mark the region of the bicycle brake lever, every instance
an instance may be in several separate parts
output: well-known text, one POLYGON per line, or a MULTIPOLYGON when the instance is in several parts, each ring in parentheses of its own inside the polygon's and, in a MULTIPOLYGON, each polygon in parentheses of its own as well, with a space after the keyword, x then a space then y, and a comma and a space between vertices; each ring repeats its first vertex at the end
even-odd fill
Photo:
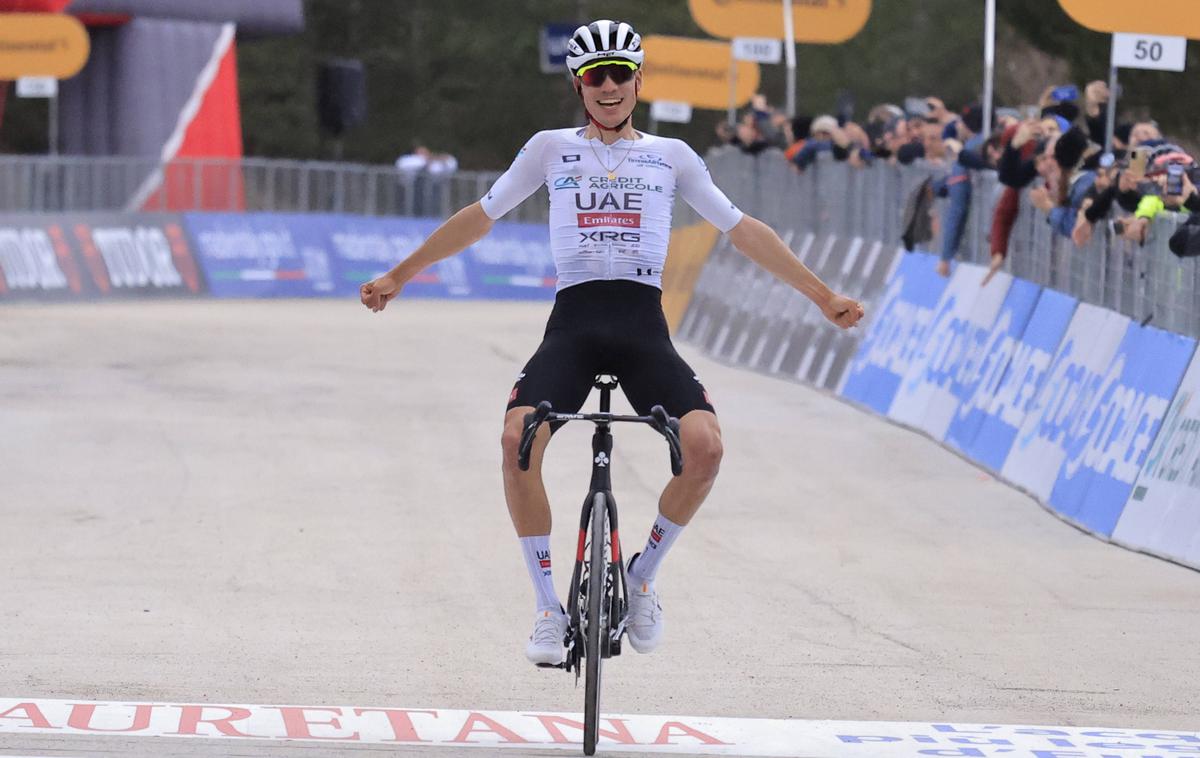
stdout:
POLYGON ((656 405, 651 410, 650 414, 655 421, 654 426, 666 439, 668 443, 670 454, 671 469, 674 476, 678 476, 682 473, 683 464, 679 431, 679 420, 668 415, 664 408, 660 405, 656 405))
POLYGON ((518 450, 518 465, 521 471, 528 471, 530 463, 530 457, 533 440, 538 429, 552 411, 552 405, 547 401, 541 401, 533 413, 526 414, 524 418, 524 426, 518 450))

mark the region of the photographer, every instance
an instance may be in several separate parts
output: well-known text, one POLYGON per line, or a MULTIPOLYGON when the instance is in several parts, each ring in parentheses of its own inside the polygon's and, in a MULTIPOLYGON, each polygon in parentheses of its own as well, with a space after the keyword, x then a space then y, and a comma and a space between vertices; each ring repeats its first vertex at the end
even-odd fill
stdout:
POLYGON ((1139 184, 1139 190, 1142 194, 1133 219, 1125 223, 1114 222, 1114 230, 1126 239, 1144 244, 1150 222, 1163 210, 1184 211, 1194 214, 1200 210, 1200 196, 1197 192, 1194 180, 1197 176, 1197 166, 1194 160, 1175 145, 1165 144, 1158 147, 1150 159, 1144 181, 1139 184))

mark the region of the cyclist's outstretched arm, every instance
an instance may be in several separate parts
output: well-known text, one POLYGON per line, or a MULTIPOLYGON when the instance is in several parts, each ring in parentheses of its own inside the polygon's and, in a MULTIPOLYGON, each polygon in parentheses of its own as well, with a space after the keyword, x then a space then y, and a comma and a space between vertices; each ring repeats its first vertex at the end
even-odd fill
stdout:
POLYGON ((360 299, 365 306, 376 312, 383 310, 388 302, 398 295, 403 286, 421 271, 435 263, 456 254, 485 236, 490 230, 494 222, 484 211, 480 203, 476 202, 465 207, 449 218, 430 235, 420 247, 386 274, 362 285, 360 289, 360 299))
POLYGON ((728 231, 731 243, 747 257, 782 281, 786 282, 812 300, 830 321, 843 329, 853 326, 863 317, 863 309, 860 303, 834 292, 793 254, 774 230, 754 217, 745 214, 737 225, 728 231))

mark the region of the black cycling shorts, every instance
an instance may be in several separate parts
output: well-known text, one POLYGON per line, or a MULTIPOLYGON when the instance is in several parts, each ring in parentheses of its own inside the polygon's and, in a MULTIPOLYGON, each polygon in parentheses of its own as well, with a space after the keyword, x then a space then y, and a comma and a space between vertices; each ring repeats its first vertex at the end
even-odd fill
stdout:
POLYGON ((555 412, 572 413, 579 411, 593 388, 594 378, 600 374, 614 374, 631 405, 639 415, 646 415, 654 405, 662 405, 671 416, 681 418, 693 409, 715 412, 703 384, 673 347, 661 303, 661 289, 628 280, 606 280, 581 283, 558 291, 541 345, 525 366, 510 394, 508 408, 537 405, 541 400, 549 400, 555 412))

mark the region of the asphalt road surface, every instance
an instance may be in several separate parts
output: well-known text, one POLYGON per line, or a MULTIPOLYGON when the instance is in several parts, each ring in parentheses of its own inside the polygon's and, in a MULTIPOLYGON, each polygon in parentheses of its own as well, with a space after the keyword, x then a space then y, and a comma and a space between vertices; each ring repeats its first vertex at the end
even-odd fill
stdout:
MULTIPOLYGON (((539 341, 549 304, 397 301, 379 315, 344 300, 254 302, 208 300, 0 307, 0 755, 182 755, 481 754, 478 748, 426 743, 360 745, 241 739, 164 737, 79 733, 54 722, 52 701, 165 704, 197 704, 251 704, 426 709, 445 727, 450 711, 578 714, 584 697, 570 676, 529 666, 522 653, 532 616, 533 597, 500 489, 499 438, 504 405, 516 374, 539 341)), ((723 425, 726 454, 711 497, 664 562, 658 581, 668 625, 663 646, 650 657, 628 652, 605 666, 604 711, 679 717, 1113 726, 1137 730, 1200 730, 1200 573, 1088 537, 929 440, 806 387, 714 363, 684 345, 681 350, 708 387, 723 425)), ((613 471, 626 553, 641 549, 669 472, 666 445, 647 428, 617 427, 613 471)), ((589 428, 569 425, 555 437, 545 464, 556 523, 552 544, 560 593, 564 591, 590 464, 589 428)), ((349 710, 303 713, 313 735, 346 735, 349 710)), ((460 727, 482 740, 500 731, 482 719, 460 727)), ((505 755, 546 755, 532 745, 506 748, 505 755)))

